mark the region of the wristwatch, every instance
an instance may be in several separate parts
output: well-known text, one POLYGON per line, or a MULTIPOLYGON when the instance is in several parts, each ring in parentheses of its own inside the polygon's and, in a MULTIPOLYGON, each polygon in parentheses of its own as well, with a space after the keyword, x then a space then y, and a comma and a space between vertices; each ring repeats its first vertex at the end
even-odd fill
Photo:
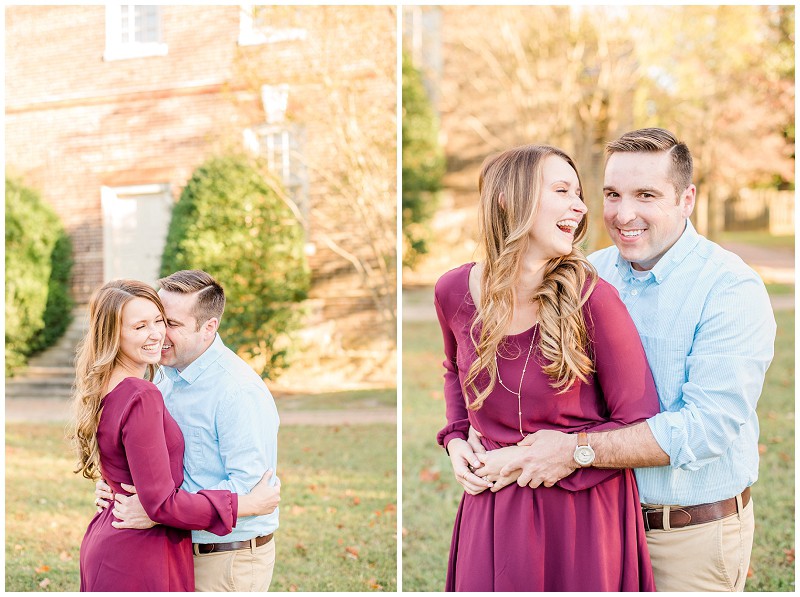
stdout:
POLYGON ((593 449, 589 444, 587 432, 579 432, 577 435, 577 445, 574 452, 573 457, 576 463, 581 467, 586 467, 591 466, 595 459, 595 453, 593 449))

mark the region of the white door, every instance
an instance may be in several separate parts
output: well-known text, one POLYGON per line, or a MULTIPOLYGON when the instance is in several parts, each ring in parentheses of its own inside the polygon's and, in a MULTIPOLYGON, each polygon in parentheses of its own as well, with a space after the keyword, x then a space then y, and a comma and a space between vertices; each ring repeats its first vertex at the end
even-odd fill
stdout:
POLYGON ((121 278, 132 278, 154 285, 159 277, 161 259, 166 240, 173 202, 168 184, 158 184, 129 187, 102 187, 102 204, 104 216, 104 281, 121 278))

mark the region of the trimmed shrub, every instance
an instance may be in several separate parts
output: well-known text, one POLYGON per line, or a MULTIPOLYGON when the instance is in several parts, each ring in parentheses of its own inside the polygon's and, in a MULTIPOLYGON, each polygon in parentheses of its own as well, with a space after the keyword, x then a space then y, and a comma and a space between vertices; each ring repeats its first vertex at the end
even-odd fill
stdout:
POLYGON ((229 348, 249 358, 264 377, 275 377, 288 363, 288 354, 291 347, 290 335, 299 325, 301 315, 298 303, 306 298, 310 283, 310 274, 304 252, 305 234, 291 210, 261 174, 262 163, 242 155, 230 155, 211 158, 194 171, 173 211, 162 261, 161 276, 183 269, 202 269, 215 277, 225 289, 227 301, 220 332, 229 348))
POLYGON ((436 194, 440 189, 445 167, 443 151, 438 142, 438 123, 423 83, 421 73, 413 66, 409 55, 404 52, 402 66, 402 217, 404 244, 403 265, 412 268, 421 254, 427 253, 427 241, 430 234, 426 226, 436 209, 436 194))
POLYGON ((6 178, 5 225, 6 252, 5 257, 6 279, 5 300, 6 375, 10 376, 26 362, 28 356, 51 345, 61 336, 71 320, 72 301, 69 295, 69 280, 72 262, 71 245, 55 212, 43 202, 37 192, 25 186, 18 180, 6 178))
POLYGON ((73 319, 72 312, 75 303, 70 294, 70 277, 73 264, 71 239, 62 228, 59 233, 51 255, 51 273, 48 284, 47 300, 43 316, 44 326, 31 342, 31 353, 41 351, 55 344, 68 328, 73 319))

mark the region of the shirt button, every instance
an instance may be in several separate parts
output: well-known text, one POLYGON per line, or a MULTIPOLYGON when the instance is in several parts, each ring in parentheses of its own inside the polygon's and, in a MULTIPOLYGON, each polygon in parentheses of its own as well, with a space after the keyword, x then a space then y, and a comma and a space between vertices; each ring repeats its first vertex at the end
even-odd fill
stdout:
POLYGON ((634 289, 631 291, 631 295, 634 296, 638 295, 638 290, 634 289))

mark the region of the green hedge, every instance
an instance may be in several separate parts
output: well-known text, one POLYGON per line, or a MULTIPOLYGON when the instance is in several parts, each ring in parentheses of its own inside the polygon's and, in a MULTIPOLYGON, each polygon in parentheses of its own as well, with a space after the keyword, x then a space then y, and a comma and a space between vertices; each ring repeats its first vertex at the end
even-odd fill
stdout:
POLYGON ((304 252, 304 231, 289 208, 261 174, 264 165, 243 155, 229 155, 210 158, 193 173, 173 211, 161 266, 161 276, 183 269, 203 269, 216 278, 225 289, 227 301, 220 332, 228 346, 259 364, 262 376, 273 377, 288 364, 291 332, 298 327, 301 315, 298 303, 306 298, 310 283, 310 274, 304 252))
POLYGON ((5 262, 6 274, 5 337, 6 375, 13 375, 27 360, 28 356, 51 345, 58 340, 70 323, 73 303, 69 293, 69 281, 72 264, 71 243, 54 211, 42 201, 38 193, 12 178, 6 178, 5 219, 5 235, 6 247, 5 262))
POLYGON ((426 224, 436 210, 436 193, 440 190, 445 169, 444 153, 438 142, 438 122, 423 84, 421 73, 414 67, 408 54, 404 52, 402 66, 402 215, 404 244, 403 265, 412 268, 421 254, 426 253, 429 234, 426 224))

